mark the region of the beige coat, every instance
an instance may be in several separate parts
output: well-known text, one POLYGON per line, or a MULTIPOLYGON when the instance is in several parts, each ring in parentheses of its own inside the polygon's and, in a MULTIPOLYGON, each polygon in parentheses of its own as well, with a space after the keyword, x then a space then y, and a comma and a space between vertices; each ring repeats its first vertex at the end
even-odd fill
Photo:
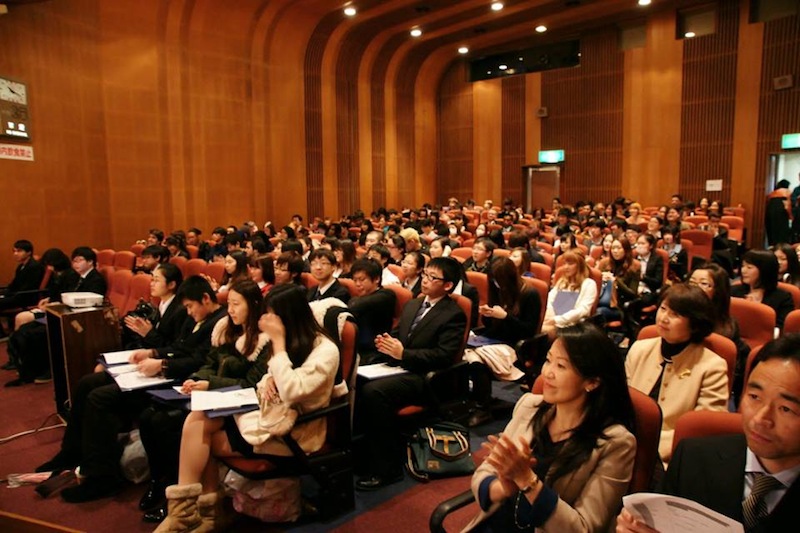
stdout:
MULTIPOLYGON (((729 397, 727 373, 727 363, 720 357, 700 344, 691 344, 673 359, 673 363, 666 366, 657 402, 661 408, 663 420, 659 448, 660 457, 666 464, 671 458, 675 423, 682 414, 694 410, 726 411, 729 397)), ((636 341, 630 348, 625 365, 629 385, 646 394, 650 393, 661 372, 661 337, 636 341)))
MULTIPOLYGON (((597 446, 583 465, 572 473, 556 480, 551 487, 560 495, 555 510, 540 530, 558 533, 607 531, 621 507, 622 499, 627 490, 631 477, 636 449, 636 438, 621 424, 606 428, 607 439, 598 439, 597 446)), ((522 436, 530 441, 533 437, 531 421, 542 401, 542 396, 526 394, 518 401, 511 420, 503 432, 516 440, 516 436, 522 436)), ((476 471, 472 479, 472 490, 477 499, 480 484, 487 477, 496 473, 493 468, 485 461, 476 471)), ((463 531, 469 531, 493 513, 502 505, 498 501, 487 511, 481 511, 463 531)))
MULTIPOLYGON (((259 388, 263 388, 263 384, 268 377, 273 376, 282 401, 295 409, 301 414, 325 407, 330 404, 336 373, 339 363, 339 351, 335 344, 325 336, 319 336, 312 351, 304 363, 299 368, 294 368, 286 352, 275 353, 268 361, 266 373, 259 384, 259 388)), ((243 437, 253 445, 256 453, 288 456, 292 454, 281 438, 257 438, 260 410, 236 416, 237 425, 243 437), (254 442, 264 441, 259 444, 254 442)), ((290 433, 304 451, 311 452, 319 450, 324 443, 326 435, 326 422, 325 417, 294 427, 290 433)))

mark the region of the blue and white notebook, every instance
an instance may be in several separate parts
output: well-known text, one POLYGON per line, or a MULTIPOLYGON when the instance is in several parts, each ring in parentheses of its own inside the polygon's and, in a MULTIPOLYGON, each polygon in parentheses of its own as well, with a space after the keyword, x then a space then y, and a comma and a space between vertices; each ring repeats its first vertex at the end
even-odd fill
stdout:
POLYGON ((576 303, 580 292, 574 291, 559 290, 556 295, 553 302, 553 308, 556 316, 562 315, 575 308, 576 303))

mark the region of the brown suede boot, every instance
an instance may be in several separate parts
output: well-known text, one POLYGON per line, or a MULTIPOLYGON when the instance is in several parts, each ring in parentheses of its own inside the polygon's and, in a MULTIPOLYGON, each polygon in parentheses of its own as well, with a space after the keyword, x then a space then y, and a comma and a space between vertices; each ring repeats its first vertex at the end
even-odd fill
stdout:
POLYGON ((215 492, 203 494, 198 497, 197 502, 197 510, 202 522, 200 526, 193 532, 197 533, 207 533, 227 531, 233 524, 236 518, 235 512, 231 509, 226 508, 225 492, 221 489, 215 492))
POLYGON ((154 533, 182 533, 196 530, 202 523, 201 518, 198 512, 198 498, 202 491, 202 485, 198 483, 186 485, 172 485, 166 488, 166 496, 168 500, 168 515, 161 523, 154 533))

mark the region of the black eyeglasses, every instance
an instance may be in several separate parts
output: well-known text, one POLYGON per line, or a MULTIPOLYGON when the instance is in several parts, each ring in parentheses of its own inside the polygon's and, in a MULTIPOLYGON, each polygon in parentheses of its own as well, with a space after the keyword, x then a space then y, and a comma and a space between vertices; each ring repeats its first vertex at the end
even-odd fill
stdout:
POLYGON ((445 278, 433 275, 427 271, 422 271, 422 275, 430 281, 440 281, 444 282, 445 278))

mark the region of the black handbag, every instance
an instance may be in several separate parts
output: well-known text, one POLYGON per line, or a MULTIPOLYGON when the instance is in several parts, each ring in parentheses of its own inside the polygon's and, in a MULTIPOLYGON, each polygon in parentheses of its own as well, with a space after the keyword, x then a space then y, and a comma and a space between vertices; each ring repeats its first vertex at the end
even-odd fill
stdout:
POLYGON ((443 422, 432 426, 420 428, 409 440, 407 447, 407 468, 410 476, 419 481, 427 481, 432 478, 438 478, 462 476, 472 474, 476 468, 470 451, 469 432, 464 426, 455 423, 443 422))

